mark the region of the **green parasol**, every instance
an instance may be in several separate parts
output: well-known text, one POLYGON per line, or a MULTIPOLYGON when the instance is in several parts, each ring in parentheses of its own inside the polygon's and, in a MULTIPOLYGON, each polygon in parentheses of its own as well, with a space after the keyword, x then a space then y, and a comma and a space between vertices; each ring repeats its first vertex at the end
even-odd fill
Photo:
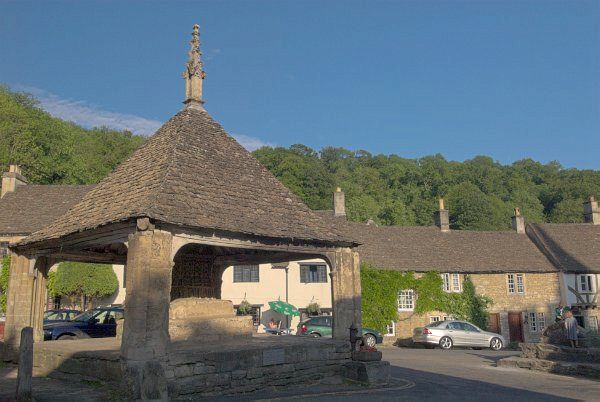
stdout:
POLYGON ((300 316, 300 313, 296 307, 288 303, 279 300, 277 301, 272 301, 268 302, 269 305, 271 309, 272 310, 287 316, 300 316))

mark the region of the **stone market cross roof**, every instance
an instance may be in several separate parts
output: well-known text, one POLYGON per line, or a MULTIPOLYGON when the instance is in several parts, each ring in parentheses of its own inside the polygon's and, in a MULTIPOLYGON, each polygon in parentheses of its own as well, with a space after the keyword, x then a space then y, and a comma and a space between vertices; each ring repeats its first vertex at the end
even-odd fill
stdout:
POLYGON ((527 233, 553 263, 559 267, 562 271, 576 273, 600 273, 600 225, 583 223, 579 224, 529 224, 527 227, 527 233))
POLYGON ((94 186, 90 185, 23 185, 16 187, 15 191, 6 194, 0 201, 0 235, 26 236, 41 229, 55 220, 83 198, 94 186))
POLYGON ((148 217, 156 221, 185 227, 215 229, 230 232, 274 238, 295 239, 338 245, 355 245, 355 242, 315 214, 215 122, 202 107, 188 107, 169 120, 139 149, 65 214, 48 226, 21 241, 20 246, 47 240, 57 239, 67 235, 90 230, 106 225, 139 217, 148 217))

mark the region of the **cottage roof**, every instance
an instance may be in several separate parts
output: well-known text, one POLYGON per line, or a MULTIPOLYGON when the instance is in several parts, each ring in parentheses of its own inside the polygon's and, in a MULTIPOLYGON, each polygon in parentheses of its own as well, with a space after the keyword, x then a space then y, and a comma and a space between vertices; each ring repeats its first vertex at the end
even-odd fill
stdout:
MULTIPOLYGON (((499 272, 553 272, 557 270, 525 234, 519 234, 513 231, 476 231, 454 230, 443 232, 436 226, 379 226, 372 224, 345 222, 344 227, 348 235, 354 236, 361 244, 357 250, 360 254, 362 260, 380 269, 422 272, 432 271, 470 273, 484 272, 488 273, 499 272)), ((328 217, 336 222, 344 222, 343 219, 333 217, 332 211, 317 211, 321 216, 328 217)))
POLYGON ((16 187, 15 191, 6 194, 0 201, 0 235, 27 235, 40 229, 49 224, 62 215, 75 204, 82 199, 84 195, 95 186, 88 185, 22 185, 16 187))
POLYGON ((298 239, 337 245, 351 245, 356 244, 330 224, 321 219, 230 136, 209 115, 202 107, 188 107, 166 122, 147 142, 63 216, 48 226, 22 241, 21 245, 52 239, 139 217, 148 217, 158 222, 193 228, 203 228, 275 238, 298 239))
POLYGON ((530 224, 527 228, 527 233, 531 238, 557 267, 566 272, 581 273, 600 273, 600 225, 582 223, 580 224, 530 224))

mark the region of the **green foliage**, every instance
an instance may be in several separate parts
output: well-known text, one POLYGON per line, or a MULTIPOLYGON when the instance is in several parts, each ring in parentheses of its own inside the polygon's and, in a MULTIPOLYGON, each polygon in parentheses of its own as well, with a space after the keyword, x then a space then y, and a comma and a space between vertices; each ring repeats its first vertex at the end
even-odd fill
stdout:
POLYGON ((55 295, 74 297, 80 297, 85 296, 92 299, 110 295, 116 291, 118 287, 118 281, 111 265, 103 264, 92 264, 72 262, 64 262, 59 265, 52 283, 53 291, 55 295))
POLYGON ((395 155, 372 155, 365 151, 351 151, 343 148, 325 147, 318 152, 302 145, 295 145, 288 148, 261 148, 253 153, 260 161, 313 209, 332 209, 331 196, 336 186, 342 187, 346 194, 347 214, 351 221, 364 221, 371 219, 381 225, 429 225, 433 223, 432 212, 437 208, 437 199, 443 197, 450 212, 452 227, 456 229, 487 230, 504 230, 509 228, 514 207, 519 207, 528 222, 582 222, 582 202, 590 195, 600 196, 600 171, 564 169, 556 161, 545 164, 526 159, 507 165, 502 165, 485 156, 479 156, 461 163, 446 160, 441 154, 415 159, 405 159, 395 155))
POLYGON ((120 132, 105 128, 87 129, 51 116, 39 108, 39 102, 29 94, 12 92, 6 87, 0 85, 0 161, 18 163, 24 166, 24 173, 31 183, 42 184, 96 184, 144 142, 144 138, 126 131, 120 132))
POLYGON ((251 314, 252 308, 251 304, 246 300, 244 299, 240 304, 237 309, 237 313, 240 315, 246 315, 251 314))
POLYGON ((4 312, 6 311, 7 295, 11 259, 9 255, 6 255, 2 260, 0 268, 0 311, 4 312))
POLYGON ((312 302, 308 304, 306 308, 306 313, 307 311, 308 315, 319 315, 321 314, 321 310, 320 305, 316 302, 312 302))
POLYGON ((56 272, 51 270, 48 274, 48 276, 46 285, 48 293, 49 296, 54 297, 58 296, 58 294, 56 290, 56 272))
POLYGON ((473 323, 478 326, 485 329, 487 325, 487 308, 492 303, 491 299, 476 294, 474 285, 469 277, 465 276, 463 283, 463 293, 445 293, 442 288, 443 281, 439 273, 434 271, 423 274, 420 278, 416 278, 414 273, 375 269, 364 262, 361 267, 362 306, 363 326, 383 331, 390 322, 398 319, 397 303, 398 291, 412 288, 416 294, 414 314, 423 314, 433 311, 439 311, 473 323))

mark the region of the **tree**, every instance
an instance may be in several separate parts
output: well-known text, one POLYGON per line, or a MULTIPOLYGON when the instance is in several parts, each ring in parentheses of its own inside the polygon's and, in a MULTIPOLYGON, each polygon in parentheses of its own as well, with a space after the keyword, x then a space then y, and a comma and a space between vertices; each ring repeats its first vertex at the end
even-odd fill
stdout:
POLYGON ((0 311, 4 312, 6 311, 7 295, 11 259, 10 256, 5 256, 2 260, 0 267, 0 311))
POLYGON ((509 209, 498 197, 488 196, 472 183, 465 182, 451 188, 448 193, 447 199, 447 203, 450 213, 450 224, 453 229, 470 230, 496 230, 500 228, 505 229, 510 227, 510 214, 509 209))
POLYGON ((118 287, 118 281, 111 265, 103 264, 91 264, 72 262, 60 263, 53 281, 54 291, 56 295, 81 298, 81 308, 85 310, 88 299, 92 299, 103 297, 110 295, 116 291, 118 287))

